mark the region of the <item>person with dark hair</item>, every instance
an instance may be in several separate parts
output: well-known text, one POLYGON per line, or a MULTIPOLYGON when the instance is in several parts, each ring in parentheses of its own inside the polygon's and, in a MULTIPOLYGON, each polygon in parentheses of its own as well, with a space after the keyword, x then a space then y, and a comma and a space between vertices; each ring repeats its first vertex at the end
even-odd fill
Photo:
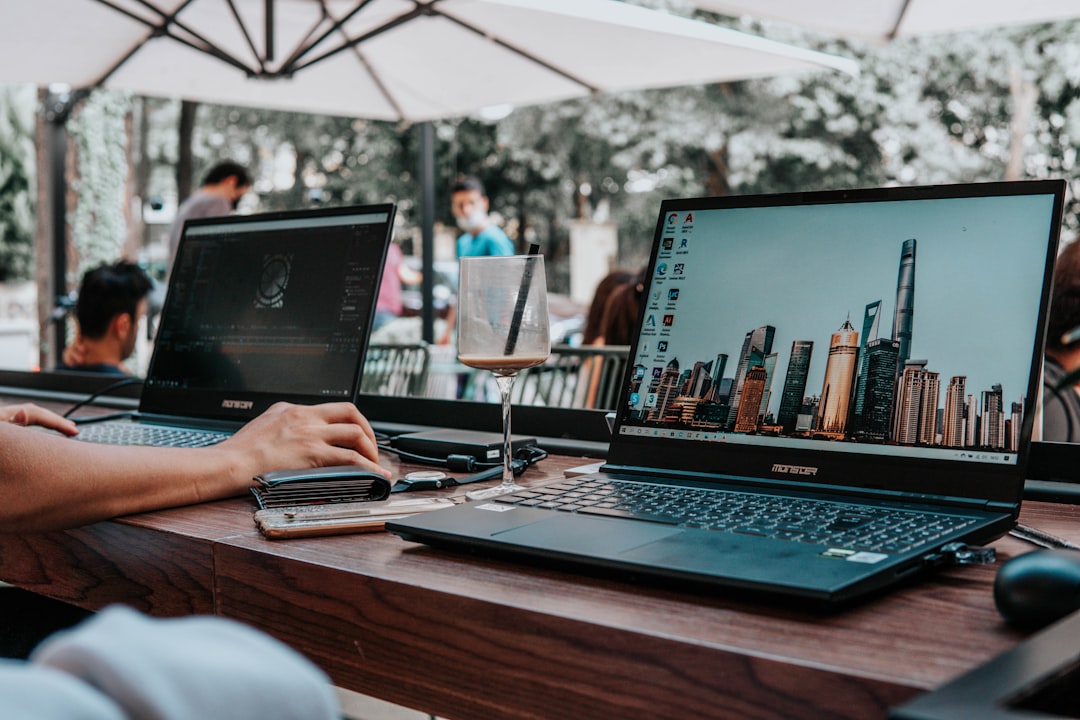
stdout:
MULTIPOLYGON (((643 291, 642 274, 621 270, 611 271, 598 285, 587 314, 582 346, 625 346, 629 344, 643 291)), ((597 399, 601 377, 605 363, 603 357, 599 355, 583 359, 573 400, 575 407, 597 408, 597 399)))
MULTIPOLYGON (((457 239, 456 248, 456 258, 480 256, 509 256, 515 253, 514 244, 500 227, 493 222, 489 214, 490 202, 482 183, 477 177, 459 177, 451 186, 451 210, 462 233, 457 239)), ((456 315, 454 305, 448 307, 445 330, 439 339, 439 344, 450 344, 456 315)))
POLYGON ((1080 442, 1080 386, 1073 382, 1064 387, 1058 387, 1068 374, 1080 371, 1080 241, 1075 240, 1064 247, 1057 258, 1054 272, 1050 314, 1048 324, 1043 377, 1042 408, 1042 439, 1047 441, 1080 442))
POLYGON ((76 341, 64 355, 64 360, 56 369, 113 374, 129 374, 122 363, 133 354, 140 320, 146 313, 148 295, 152 287, 151 280, 138 265, 123 260, 111 265, 103 264, 84 273, 75 307, 78 330, 76 341))
POLYGON ((175 256, 184 224, 187 219, 223 216, 230 214, 237 206, 240 200, 250 189, 253 183, 248 171, 241 165, 232 161, 223 161, 212 167, 205 176, 199 189, 181 204, 169 229, 169 264, 170 268, 175 256))
POLYGON ((637 274, 631 271, 618 269, 612 271, 601 280, 594 291, 594 295, 587 312, 582 341, 582 345, 604 344, 604 328, 603 321, 608 303, 613 293, 622 286, 632 281, 636 282, 638 278, 637 274))
POLYGON ((600 323, 599 334, 592 344, 605 345, 628 345, 631 341, 638 316, 644 290, 644 274, 635 274, 632 279, 614 288, 605 304, 600 323))
POLYGON ((451 210, 462 233, 457 240, 457 257, 514 255, 515 250, 513 243, 501 228, 493 222, 489 215, 490 201, 480 180, 474 177, 465 177, 457 179, 451 188, 451 210))

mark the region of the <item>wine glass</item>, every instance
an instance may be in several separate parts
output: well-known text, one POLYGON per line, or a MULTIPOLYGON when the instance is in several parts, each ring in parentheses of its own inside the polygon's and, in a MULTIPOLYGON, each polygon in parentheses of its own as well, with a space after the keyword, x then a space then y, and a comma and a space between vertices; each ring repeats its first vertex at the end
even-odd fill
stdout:
POLYGON ((503 469, 501 485, 465 493, 469 499, 482 500, 522 490, 514 480, 511 438, 511 391, 515 375, 520 370, 542 364, 550 355, 550 334, 544 262, 540 254, 533 255, 466 257, 461 259, 457 309, 459 361, 464 365, 493 372, 501 397, 503 425, 503 469))

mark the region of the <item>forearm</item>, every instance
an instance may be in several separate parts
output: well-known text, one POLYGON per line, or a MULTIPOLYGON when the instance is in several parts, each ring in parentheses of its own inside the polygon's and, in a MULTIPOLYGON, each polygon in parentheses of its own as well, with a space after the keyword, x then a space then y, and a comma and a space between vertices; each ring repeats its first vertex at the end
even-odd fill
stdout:
POLYGON ((241 454, 224 452, 217 448, 191 449, 104 446, 81 442, 32 430, 0 425, 0 447, 5 448, 0 458, 0 532, 27 532, 77 526, 116 516, 165 507, 183 505, 241 494, 250 484, 254 472, 241 454))

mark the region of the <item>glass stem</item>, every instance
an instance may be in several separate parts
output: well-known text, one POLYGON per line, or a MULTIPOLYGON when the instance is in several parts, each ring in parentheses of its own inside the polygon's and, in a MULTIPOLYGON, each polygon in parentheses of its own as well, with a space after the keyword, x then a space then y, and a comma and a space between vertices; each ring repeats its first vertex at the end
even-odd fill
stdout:
POLYGON ((503 427, 503 462, 502 487, 507 488, 512 487, 515 483, 512 464, 511 419, 511 391, 515 375, 496 375, 496 382, 501 396, 503 427))

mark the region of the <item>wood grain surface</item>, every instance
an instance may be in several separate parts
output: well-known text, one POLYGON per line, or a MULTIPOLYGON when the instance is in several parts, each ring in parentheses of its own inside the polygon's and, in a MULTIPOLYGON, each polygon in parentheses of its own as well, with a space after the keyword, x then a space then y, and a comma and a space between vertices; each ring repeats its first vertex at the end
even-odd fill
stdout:
MULTIPOLYGON (((1005 626, 994 608, 991 589, 997 566, 950 568, 839 611, 817 612, 788 603, 487 558, 414 544, 385 533, 271 541, 259 536, 252 521, 253 501, 236 499, 133 516, 59 533, 0 536, 0 579, 93 610, 118 601, 159 616, 214 612, 264 629, 307 655, 344 687, 448 718, 740 718, 884 718, 889 707, 951 679, 1013 646, 1026 636, 1005 626)), ((1080 540, 1080 507, 1028 502, 1020 521, 1076 542, 1080 540)), ((564 469, 589 462, 581 458, 551 457, 525 473, 526 484, 562 476, 564 469)), ((1034 547, 1007 536, 996 542, 1000 562, 1034 547)), ((400 473, 410 469, 383 458, 400 473)))

